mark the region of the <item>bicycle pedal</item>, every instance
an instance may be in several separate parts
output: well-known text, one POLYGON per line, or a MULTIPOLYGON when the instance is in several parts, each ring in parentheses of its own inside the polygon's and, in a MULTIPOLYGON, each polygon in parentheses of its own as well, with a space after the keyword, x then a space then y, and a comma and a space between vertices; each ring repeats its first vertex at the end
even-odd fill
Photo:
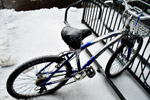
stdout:
POLYGON ((85 79, 86 73, 83 71, 81 71, 77 73, 74 77, 75 80, 82 80, 84 77, 85 79))
POLYGON ((91 66, 87 68, 85 72, 86 72, 86 75, 90 78, 94 77, 96 73, 93 67, 91 66))

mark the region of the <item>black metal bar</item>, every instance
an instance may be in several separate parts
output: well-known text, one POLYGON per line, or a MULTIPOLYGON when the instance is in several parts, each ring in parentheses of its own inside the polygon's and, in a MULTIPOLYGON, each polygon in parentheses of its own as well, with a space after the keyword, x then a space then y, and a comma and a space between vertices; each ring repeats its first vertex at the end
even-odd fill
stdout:
MULTIPOLYGON (((100 31, 102 22, 101 24, 100 22, 99 27, 97 34, 100 36, 101 31, 100 33, 100 31)), ((102 15, 104 14, 104 10, 105 10, 103 5, 102 15)), ((100 15, 99 19, 102 19, 103 16, 101 16, 100 15)))
MULTIPOLYGON (((109 13, 107 12, 108 13, 108 17, 106 23, 108 24, 110 16, 111 12, 111 8, 109 8, 109 13)), ((104 34, 106 34, 107 27, 106 29, 105 27, 104 34)), ((106 25, 108 26, 110 25, 106 25)))
MULTIPOLYGON (((113 17, 115 13, 115 10, 113 10, 113 14, 111 18, 110 26, 109 26, 111 30, 112 23, 113 21, 113 17)), ((112 39, 113 38, 110 38, 110 42, 112 39)), ((111 7, 111 9, 112 9, 112 8, 111 7)), ((108 39, 107 38, 107 40, 108 40, 108 39)), ((106 42, 107 42, 107 41, 106 40, 106 42)))
POLYGON ((97 27, 98 20, 97 16, 98 12, 98 7, 96 5, 95 17, 96 20, 94 24, 93 22, 93 29, 96 30, 95 28, 97 27))
POLYGON ((95 12, 96 7, 95 9, 96 6, 94 6, 93 10, 94 8, 93 13, 92 19, 93 18, 91 22, 91 26, 94 30, 93 24, 94 25, 96 18, 96 10, 95 12))
POLYGON ((146 80, 143 82, 146 83, 146 81, 148 78, 150 74, 150 71, 149 71, 146 77, 146 80))
POLYGON ((136 73, 133 73, 129 68, 127 69, 132 76, 136 79, 136 82, 137 80, 139 84, 144 88, 146 92, 150 95, 150 87, 146 87, 148 86, 145 84, 140 80, 139 79, 135 74, 136 73))
MULTIPOLYGON (((141 56, 140 57, 141 60, 143 58, 145 51, 147 48, 149 44, 149 42, 147 42, 145 48, 144 47, 143 52, 141 56)), ((135 74, 137 71, 138 67, 137 67, 134 72, 135 74)), ((140 60, 139 61, 137 66, 139 66, 140 62, 140 60)), ((149 37, 149 39, 150 39, 150 38, 149 37)))
MULTIPOLYGON (((111 16, 111 9, 113 8, 110 8, 109 14, 107 20, 107 24, 108 24, 110 16, 111 16)), ((105 34, 106 34, 106 30, 108 30, 110 32, 106 27, 104 33, 105 34)), ((106 44, 107 42, 108 38, 107 40, 106 38, 106 44)), ((107 25, 108 27, 110 26, 108 25, 107 25)), ((112 21, 112 20, 111 19, 111 21, 112 21)), ((110 24, 111 24, 111 23, 110 22, 110 24)))
MULTIPOLYGON (((91 14, 92 7, 91 9, 92 3, 89 3, 89 7, 88 18, 87 23, 91 23, 90 22, 91 14)), ((91 24, 89 24, 89 25, 90 25, 91 24)))
POLYGON ((87 10, 88 12, 87 7, 87 3, 83 2, 83 8, 84 6, 83 13, 83 14, 81 22, 84 23, 86 18, 87 10))
POLYGON ((95 7, 93 3, 92 9, 91 18, 91 22, 89 23, 92 28, 93 29, 92 25, 94 21, 94 17, 95 7))
POLYGON ((87 3, 89 8, 88 9, 86 21, 87 23, 89 18, 90 18, 89 15, 90 9, 90 5, 89 4, 91 3, 87 3))
POLYGON ((104 18, 105 16, 104 21, 102 25, 102 28, 100 36, 103 35, 103 29, 105 28, 104 24, 105 26, 106 16, 108 12, 107 13, 108 9, 107 7, 106 9, 105 14, 104 18))
MULTIPOLYGON (((122 94, 114 84, 105 74, 105 73, 100 64, 95 60, 94 62, 96 65, 98 69, 98 72, 101 73, 102 73, 102 74, 108 82, 115 92, 119 97, 121 100, 126 100, 124 96, 122 94)), ((91 58, 92 56, 91 52, 87 49, 86 50, 87 53, 91 58)))
MULTIPOLYGON (((142 63, 141 66, 141 71, 142 71, 139 77, 139 78, 145 73, 143 73, 146 67, 150 57, 150 54, 149 56, 144 64, 143 69, 142 67, 142 63)), ((143 77, 143 79, 144 79, 144 78, 143 77)))

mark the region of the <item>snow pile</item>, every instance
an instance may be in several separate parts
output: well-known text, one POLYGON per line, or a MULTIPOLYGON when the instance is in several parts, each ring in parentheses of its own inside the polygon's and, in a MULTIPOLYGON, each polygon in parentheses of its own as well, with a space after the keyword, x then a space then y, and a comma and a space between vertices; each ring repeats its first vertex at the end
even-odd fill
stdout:
MULTIPOLYGON (((26 48, 27 45, 32 44, 29 46, 40 45, 44 45, 45 39, 39 39, 40 38, 38 37, 43 38, 38 34, 43 33, 43 35, 48 35, 47 38, 47 39, 54 34, 56 34, 52 32, 56 32, 60 33, 61 28, 65 25, 59 22, 63 22, 63 16, 59 16, 57 12, 60 11, 56 8, 53 8, 53 13, 48 10, 49 9, 44 9, 35 11, 17 12, 13 10, 9 10, 5 9, 6 10, 0 10, 0 51, 0 66, 8 66, 16 64, 17 62, 16 56, 17 56, 19 49, 25 48, 23 49, 28 49, 29 53, 30 48, 26 48), (57 16, 57 19, 59 20, 52 20, 54 16, 57 16), (39 43, 38 41, 40 40, 40 44, 36 44, 39 43), (26 42, 25 41, 27 42, 23 44, 20 43, 26 42), (55 15, 51 17, 52 14, 55 15), (36 30, 39 28, 40 28, 40 30, 36 30), (31 40, 36 39, 33 41, 31 40), (15 46, 18 45, 19 47, 15 46), (37 25, 34 24, 38 23, 37 24, 37 25), (55 28, 57 27, 58 29, 55 28), (25 40, 30 40, 28 41, 25 40), (60 26, 60 30, 59 28, 60 26), (46 13, 43 13, 44 12, 46 13)), ((50 43, 52 41, 45 41, 50 43)), ((57 37, 56 37, 52 39, 55 39, 55 41, 57 37)), ((54 45, 54 44, 55 43, 51 44, 54 45)), ((46 44, 45 47, 47 46, 46 44)), ((54 48, 53 50, 55 51, 54 48)), ((58 48, 57 46, 56 48, 58 48)))
POLYGON ((0 13, 0 18, 1 16, 0 21, 0 66, 5 67, 3 66, 8 66, 13 65, 17 62, 16 61, 15 55, 10 53, 10 49, 12 44, 11 43, 14 39, 15 38, 15 34, 16 34, 14 30, 16 29, 16 26, 13 24, 11 24, 8 18, 12 17, 12 11, 10 10, 1 10, 0 13))

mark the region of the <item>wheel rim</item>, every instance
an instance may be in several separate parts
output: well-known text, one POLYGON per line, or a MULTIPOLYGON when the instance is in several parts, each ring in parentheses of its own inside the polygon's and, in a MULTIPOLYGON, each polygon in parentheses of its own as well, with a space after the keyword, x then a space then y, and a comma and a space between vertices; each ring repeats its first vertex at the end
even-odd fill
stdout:
POLYGON ((50 67, 47 68, 43 71, 41 71, 46 73, 43 73, 40 77, 38 76, 37 78, 36 72, 37 74, 39 70, 49 63, 45 62, 46 63, 39 64, 31 67, 25 70, 20 74, 17 76, 13 83, 13 91, 17 94, 28 97, 38 96, 39 95, 44 94, 49 91, 59 86, 59 85, 62 81, 59 82, 59 80, 61 80, 65 78, 66 76, 66 67, 61 68, 60 70, 64 70, 63 71, 56 74, 55 75, 52 79, 47 82, 57 81, 58 83, 53 84, 44 86, 46 87, 45 91, 44 88, 41 94, 40 92, 41 88, 40 84, 44 82, 45 80, 58 66, 56 68, 57 63, 52 63, 50 67), (47 73, 48 72, 50 73, 47 73))
POLYGON ((123 70, 123 66, 122 65, 119 61, 120 60, 116 59, 115 60, 110 69, 110 73, 111 75, 115 75, 122 71, 123 70))

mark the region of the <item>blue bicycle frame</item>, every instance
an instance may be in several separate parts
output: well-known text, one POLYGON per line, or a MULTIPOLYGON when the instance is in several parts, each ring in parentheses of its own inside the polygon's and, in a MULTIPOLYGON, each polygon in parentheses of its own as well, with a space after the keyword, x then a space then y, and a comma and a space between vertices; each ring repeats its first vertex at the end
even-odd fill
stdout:
MULTIPOLYGON (((125 28, 118 30, 114 32, 111 32, 107 34, 97 38, 93 40, 82 45, 80 49, 79 50, 71 51, 69 53, 69 51, 59 56, 60 58, 64 58, 66 59, 61 66, 58 67, 55 71, 51 72, 46 72, 50 74, 50 75, 45 81, 42 85, 49 85, 57 83, 58 82, 48 82, 53 76, 56 72, 57 73, 65 72, 65 70, 59 70, 65 65, 74 57, 76 57, 77 61, 77 64, 78 70, 73 70, 72 69, 73 73, 78 72, 81 70, 88 68, 86 67, 88 66, 96 60, 94 59, 96 59, 107 49, 115 43, 120 40, 125 36, 126 36, 126 32, 127 33, 125 28), (80 52, 81 52, 90 46, 96 43, 97 43, 102 40, 105 39, 113 37, 116 36, 114 39, 105 45, 93 56, 81 67, 80 62, 80 58, 78 56, 80 52)), ((40 74, 45 74, 47 73, 43 73, 41 72, 52 64, 53 63, 48 63, 50 64, 47 64, 44 68, 39 71, 40 74)), ((69 79, 73 77, 74 77, 75 74, 72 74, 71 77, 66 78, 69 79)))

